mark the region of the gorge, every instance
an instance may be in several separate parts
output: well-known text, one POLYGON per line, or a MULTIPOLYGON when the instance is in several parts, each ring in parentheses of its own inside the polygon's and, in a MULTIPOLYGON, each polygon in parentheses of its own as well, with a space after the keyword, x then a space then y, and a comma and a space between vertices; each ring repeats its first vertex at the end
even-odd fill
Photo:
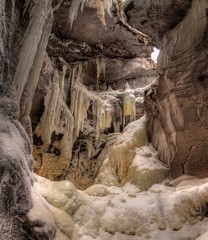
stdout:
POLYGON ((207 240, 208 168, 208 59, 207 33, 208 25, 208 0, 26 0, 0 0, 0 155, 0 240, 79 240, 119 240, 171 239, 169 240, 207 240), (150 58, 154 48, 161 50, 156 63, 150 58))

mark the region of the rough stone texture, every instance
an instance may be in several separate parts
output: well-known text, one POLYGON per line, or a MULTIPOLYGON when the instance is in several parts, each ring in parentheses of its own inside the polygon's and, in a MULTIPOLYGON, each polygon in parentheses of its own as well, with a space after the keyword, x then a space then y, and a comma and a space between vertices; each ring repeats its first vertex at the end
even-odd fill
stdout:
MULTIPOLYGON (((79 48, 81 52, 75 52, 65 56, 65 57, 72 61, 74 59, 81 60, 91 58, 101 57, 103 56, 111 58, 133 58, 139 56, 144 57, 148 57, 152 49, 151 45, 147 46, 140 40, 139 42, 138 35, 139 35, 124 26, 119 15, 118 11, 114 5, 111 10, 112 17, 106 13, 105 17, 106 21, 106 27, 101 23, 98 17, 96 9, 85 7, 83 11, 79 11, 78 15, 75 21, 71 30, 70 31, 69 16, 70 0, 63 0, 60 5, 58 9, 54 13, 54 23, 52 32, 64 43, 68 42, 72 47, 74 46, 75 50, 80 44, 83 48, 79 48)), ((54 49, 50 47, 51 39, 49 42, 49 49, 48 47, 49 55, 53 53, 54 49)), ((53 37, 52 39, 54 44, 58 43, 53 37)))
POLYGON ((128 21, 130 25, 138 30, 143 32, 150 36, 152 40, 152 43, 159 47, 162 39, 165 33, 169 30, 175 27, 185 16, 187 12, 191 5, 192 0, 134 0, 127 0, 124 4, 124 11, 127 17, 128 21))
MULTIPOLYGON (((49 240, 54 238, 56 232, 55 223, 51 222, 47 219, 44 219, 37 214, 37 207, 33 213, 34 205, 34 199, 37 194, 32 191, 33 180, 32 169, 34 161, 33 161, 31 145, 27 134, 22 126, 17 119, 18 115, 18 107, 16 103, 10 99, 5 97, 0 99, 0 180, 0 211, 1 209, 0 219, 1 223, 0 228, 0 239, 16 240, 37 239, 47 239, 49 240)), ((40 201, 38 201, 37 206, 40 207, 40 201)), ((46 211, 45 206, 41 207, 46 211)))
MULTIPOLYGON (((0 208, 1 212, 0 217, 0 239, 16 240, 37 239, 45 239, 50 240, 54 239, 56 232, 55 222, 44 219, 37 214, 37 205, 41 206, 41 201, 37 200, 37 195, 32 189, 33 181, 32 170, 34 162, 32 155, 32 147, 27 133, 19 121, 20 114, 27 104, 27 110, 25 113, 30 112, 31 96, 33 96, 42 62, 42 57, 47 44, 47 39, 50 31, 50 27, 51 15, 50 1, 27 1, 24 5, 23 1, 8 0, 10 1, 1 1, 0 8, 0 70, 0 208), (20 100, 25 92, 28 92, 27 103, 19 104, 20 100), (37 36, 34 39, 33 30, 37 36)), ((47 212, 45 204, 41 207, 47 212)), ((26 120, 21 117, 22 123, 26 120)), ((30 120, 28 115, 24 115, 30 120)), ((25 125, 30 127, 30 123, 25 125)))
POLYGON ((23 17, 21 13, 21 9, 23 8, 24 1, 20 0, 21 1, 8 0, 10 1, 3 0, 1 1, 0 10, 0 64, 0 83, 1 91, 7 91, 7 88, 15 74, 15 69, 17 61, 18 52, 21 47, 21 43, 23 39, 25 30, 26 30, 28 22, 28 16, 23 17))
POLYGON ((208 168, 208 154, 207 150, 208 144, 208 130, 207 126, 208 112, 207 106, 208 102, 207 77, 207 41, 208 37, 207 32, 207 9, 208 5, 207 1, 197 1, 193 0, 191 8, 184 19, 172 30, 167 32, 164 37, 161 47, 161 53, 159 59, 159 83, 150 90, 146 92, 146 107, 149 118, 149 135, 153 145, 158 151, 160 160, 170 166, 172 177, 177 177, 184 173, 201 177, 207 176, 208 168))

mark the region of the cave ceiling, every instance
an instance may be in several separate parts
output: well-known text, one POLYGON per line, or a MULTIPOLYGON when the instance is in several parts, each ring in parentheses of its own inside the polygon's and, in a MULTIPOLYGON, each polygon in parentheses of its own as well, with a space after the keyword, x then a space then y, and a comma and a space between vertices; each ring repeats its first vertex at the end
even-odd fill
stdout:
MULTIPOLYGON (((126 81, 130 81, 131 88, 138 86, 137 82, 144 77, 155 76, 155 72, 156 67, 151 59, 151 55, 154 46, 159 48, 162 37, 167 31, 174 27, 183 19, 191 5, 191 0, 181 1, 154 1, 150 0, 146 1, 126 1, 121 4, 121 1, 114 1, 111 10, 111 16, 105 11, 105 18, 106 26, 101 22, 95 8, 84 7, 82 11, 80 8, 71 27, 70 20, 70 0, 53 0, 53 6, 54 20, 52 30, 47 49, 48 55, 56 61, 57 66, 61 67, 64 61, 72 65, 81 62, 86 62, 90 63, 97 59, 103 59, 105 62, 105 82, 112 85, 114 83, 113 87, 118 88, 123 85, 126 81)), ((92 79, 96 79, 96 66, 92 64, 88 64, 88 69, 85 73, 85 77, 83 83, 87 85, 95 84, 92 79)))
MULTIPOLYGON (((111 17, 106 11, 105 18, 106 25, 103 25, 98 16, 96 9, 87 7, 84 7, 83 11, 79 10, 76 18, 71 28, 70 25, 69 15, 70 9, 70 0, 65 0, 61 1, 53 1, 54 11, 54 21, 52 29, 52 33, 49 39, 47 50, 48 56, 56 60, 57 66, 61 61, 60 68, 63 61, 73 65, 79 62, 92 62, 96 59, 102 59, 105 63, 105 81, 109 84, 114 83, 114 87, 116 88, 129 80, 134 82, 132 86, 134 87, 139 78, 153 76, 155 75, 155 66, 150 56, 153 49, 152 43, 148 36, 144 35, 137 30, 130 27, 126 21, 126 19, 116 3, 112 5, 111 12, 111 17)), ((85 73, 84 84, 88 85, 93 84, 92 79, 96 79, 96 70, 94 64, 88 64, 88 69, 85 73)))

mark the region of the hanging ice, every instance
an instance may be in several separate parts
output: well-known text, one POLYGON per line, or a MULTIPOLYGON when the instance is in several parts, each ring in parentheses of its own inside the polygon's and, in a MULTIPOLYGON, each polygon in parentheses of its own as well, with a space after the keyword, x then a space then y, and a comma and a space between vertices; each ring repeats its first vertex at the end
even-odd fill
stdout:
POLYGON ((79 9, 82 11, 85 5, 90 8, 94 8, 97 9, 97 13, 99 18, 103 25, 106 25, 105 18, 105 10, 107 11, 110 16, 111 14, 110 10, 112 5, 112 0, 72 0, 71 3, 70 9, 69 16, 70 27, 72 28, 74 20, 76 19, 79 9))
POLYGON ((72 0, 71 3, 69 14, 70 29, 71 28, 72 28, 74 20, 76 19, 79 9, 81 9, 81 11, 83 10, 84 6, 85 0, 72 0), (81 4, 81 8, 80 6, 81 4))

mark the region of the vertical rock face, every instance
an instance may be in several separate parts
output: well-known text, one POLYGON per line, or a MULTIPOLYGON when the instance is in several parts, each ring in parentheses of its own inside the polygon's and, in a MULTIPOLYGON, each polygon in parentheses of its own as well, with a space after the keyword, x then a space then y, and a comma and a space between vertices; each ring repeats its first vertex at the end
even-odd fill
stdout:
POLYGON ((149 135, 154 147, 158 150, 160 159, 171 167, 172 176, 176 177, 184 173, 201 177, 207 176, 208 168, 208 154, 207 150, 208 144, 208 108, 207 110, 208 98, 207 49, 207 42, 208 38, 207 31, 208 24, 207 19, 207 12, 208 4, 205 0, 198 1, 194 0, 192 5, 186 16, 176 27, 165 34, 162 42, 158 65, 159 79, 158 85, 156 85, 150 90, 146 92, 146 106, 149 117, 149 135))
POLYGON ((41 206, 41 197, 38 201, 38 203, 35 207, 35 200, 40 195, 32 190, 33 182, 32 168, 34 163, 32 153, 31 142, 27 134, 20 121, 25 125, 26 130, 31 130, 29 114, 31 109, 31 105, 32 97, 38 81, 45 49, 51 28, 52 15, 51 6, 51 1, 29 1, 28 2, 11 0, 7 1, 2 0, 0 6, 0 109, 0 212, 0 238, 5 239, 12 240, 16 239, 20 240, 33 239, 53 239, 56 233, 55 222, 40 218, 37 214, 37 205, 41 206))
POLYGON ((24 1, 17 1, 13 0, 5 1, 7 0, 2 0, 0 7, 0 17, 1 15, 0 24, 0 63, 1 61, 0 68, 0 84, 2 91, 6 91, 7 86, 10 84, 15 72, 15 67, 18 60, 17 57, 18 52, 21 47, 21 42, 24 36, 25 31, 28 23, 27 19, 24 19, 24 21, 18 21, 21 17, 21 10, 23 7, 24 1))

